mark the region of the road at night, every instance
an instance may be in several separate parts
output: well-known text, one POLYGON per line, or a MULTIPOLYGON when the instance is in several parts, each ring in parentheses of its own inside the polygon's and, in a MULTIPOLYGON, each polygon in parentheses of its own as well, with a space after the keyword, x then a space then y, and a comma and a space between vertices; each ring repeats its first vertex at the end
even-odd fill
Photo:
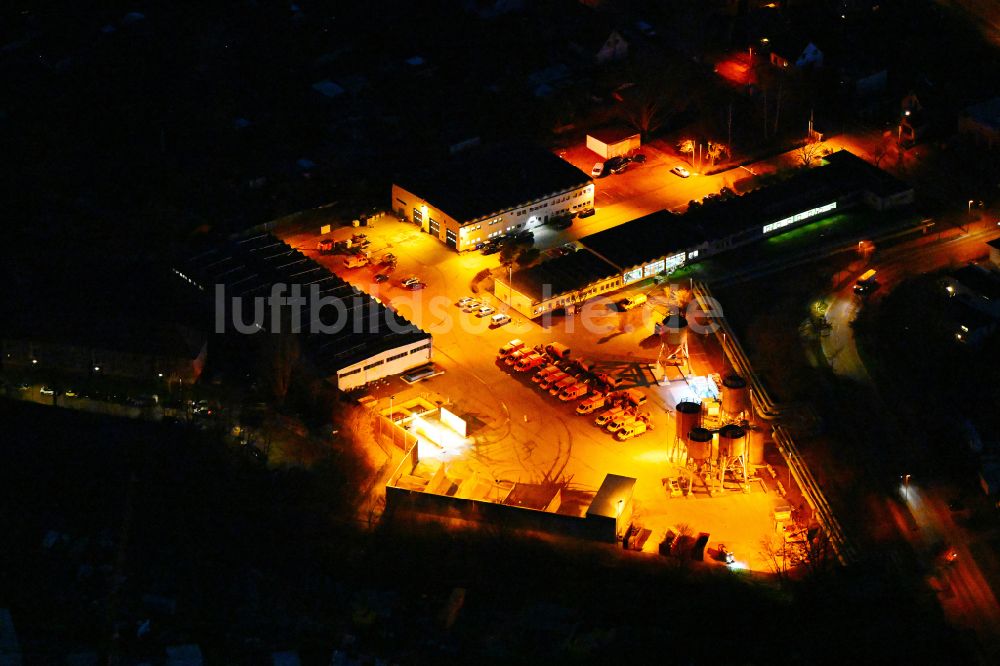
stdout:
MULTIPOLYGON (((996 663, 1000 657, 1000 606, 987 580, 967 545, 971 536, 955 522, 948 507, 948 500, 939 489, 922 487, 916 479, 899 490, 913 518, 896 520, 901 533, 918 553, 934 562, 942 606, 954 626, 974 631, 984 663, 996 663), (957 561, 944 565, 934 552, 944 544, 955 548, 958 554, 957 561)), ((997 236, 998 230, 990 216, 966 233, 941 241, 928 237, 922 237, 877 254, 871 263, 858 270, 869 267, 877 269, 881 293, 888 292, 906 278, 974 260, 985 255, 985 242, 997 236)), ((858 352, 851 324, 863 303, 853 292, 853 275, 840 288, 828 295, 827 320, 831 327, 829 335, 821 338, 821 345, 829 367, 834 374, 862 385, 873 385, 872 380, 858 352)), ((891 415, 890 409, 883 401, 876 385, 869 398, 879 403, 871 407, 876 413, 891 415)), ((896 438, 912 447, 921 447, 917 433, 896 431, 896 438)), ((887 499, 887 511, 892 514, 896 500, 887 499)), ((920 451, 913 450, 910 455, 915 459, 919 457, 920 451)))

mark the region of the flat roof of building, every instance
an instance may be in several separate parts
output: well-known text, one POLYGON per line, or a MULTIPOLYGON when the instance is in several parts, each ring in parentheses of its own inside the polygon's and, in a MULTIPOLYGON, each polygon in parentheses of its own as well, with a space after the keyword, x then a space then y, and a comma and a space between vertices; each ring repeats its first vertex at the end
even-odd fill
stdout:
POLYGON ((531 297, 537 302, 565 292, 574 291, 594 282, 616 275, 619 271, 615 266, 587 249, 582 249, 511 273, 511 279, 514 289, 531 297))
POLYGON ((705 243, 707 239, 697 224, 692 224, 686 216, 673 214, 668 211, 658 211, 617 226, 580 238, 582 244, 621 269, 641 264, 660 256, 666 256, 692 248, 705 243))
POLYGON ((418 169, 397 179, 397 185, 422 198, 461 223, 488 217, 559 192, 585 186, 592 181, 589 175, 545 149, 535 145, 518 143, 486 146, 464 151, 436 167, 418 169))
MULTIPOLYGON (((236 240, 219 247, 214 247, 188 260, 179 270, 213 295, 216 284, 224 284, 226 297, 268 297, 274 284, 286 285, 284 295, 288 296, 293 285, 300 285, 301 295, 308 302, 300 307, 302 330, 299 334, 303 350, 319 371, 327 376, 377 354, 432 337, 393 310, 386 307, 302 253, 270 234, 262 234, 236 240), (314 309, 309 298, 313 289, 324 302, 314 309), (313 322, 335 330, 328 332, 310 332, 313 322), (337 320, 342 317, 348 320, 335 327, 337 320)), ((244 303, 243 318, 248 321, 249 304, 244 303)), ((265 329, 270 321, 269 316, 265 321, 265 329)))
POLYGON ((951 277, 967 288, 988 299, 994 301, 1000 300, 1000 278, 991 272, 975 264, 970 264, 949 273, 951 277))
POLYGON ((607 474, 604 479, 598 491, 587 510, 586 514, 606 517, 617 518, 619 514, 618 500, 627 502, 631 499, 636 481, 635 478, 612 474, 607 474))

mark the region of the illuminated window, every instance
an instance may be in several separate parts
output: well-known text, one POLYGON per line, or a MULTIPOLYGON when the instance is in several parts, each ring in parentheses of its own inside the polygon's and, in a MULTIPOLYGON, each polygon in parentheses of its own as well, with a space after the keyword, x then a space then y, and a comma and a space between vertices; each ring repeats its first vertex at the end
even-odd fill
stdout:
POLYGON ((628 284, 642 279, 643 273, 641 268, 637 268, 627 272, 623 276, 623 280, 624 284, 628 284))
POLYGON ((665 269, 668 270, 674 268, 683 264, 685 260, 685 255, 683 252, 672 256, 665 259, 665 269))
POLYGON ((688 260, 692 259, 697 258, 699 254, 699 253, 698 249, 689 253, 688 254, 688 260))
POLYGON ((652 276, 664 270, 665 264, 665 260, 660 260, 646 265, 643 270, 644 277, 652 276))
POLYGON ((764 226, 763 233, 766 234, 798 222, 835 209, 837 205, 835 202, 826 205, 804 211, 792 216, 764 226))

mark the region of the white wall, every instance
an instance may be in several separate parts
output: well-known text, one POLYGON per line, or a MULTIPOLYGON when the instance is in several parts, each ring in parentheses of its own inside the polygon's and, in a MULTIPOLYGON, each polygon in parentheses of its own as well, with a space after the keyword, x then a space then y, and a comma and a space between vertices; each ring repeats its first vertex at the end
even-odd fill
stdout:
POLYGON ((419 341, 388 350, 338 371, 337 376, 337 388, 343 391, 349 390, 363 386, 367 383, 389 376, 401 373, 430 361, 432 357, 433 348, 431 339, 419 341), (366 370, 365 367, 376 363, 380 364, 366 370))
POLYGON ((447 212, 435 207, 432 202, 428 202, 394 184, 392 190, 392 206, 395 211, 402 210, 405 217, 412 220, 414 207, 422 211, 422 229, 429 232, 429 219, 433 218, 441 223, 437 238, 445 243, 447 231, 451 230, 456 234, 458 251, 473 250, 478 243, 515 230, 529 229, 540 226, 546 222, 548 217, 562 213, 574 213, 593 206, 595 189, 592 182, 583 186, 501 212, 489 219, 483 219, 463 224, 451 217, 447 212))

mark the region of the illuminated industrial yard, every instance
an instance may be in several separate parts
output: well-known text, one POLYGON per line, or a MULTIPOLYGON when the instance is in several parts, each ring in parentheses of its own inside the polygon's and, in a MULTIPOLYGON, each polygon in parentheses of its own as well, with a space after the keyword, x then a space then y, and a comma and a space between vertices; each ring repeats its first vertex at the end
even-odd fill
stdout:
POLYGON ((7 170, 5 238, 0 253, 0 664, 365 666, 376 664, 604 664, 627 660, 672 664, 1000 664, 1000 137, 1000 18, 992 3, 967 0, 478 0, 171 3, 155 0, 108 3, 53 1, 0 7, 0 140, 7 170))

